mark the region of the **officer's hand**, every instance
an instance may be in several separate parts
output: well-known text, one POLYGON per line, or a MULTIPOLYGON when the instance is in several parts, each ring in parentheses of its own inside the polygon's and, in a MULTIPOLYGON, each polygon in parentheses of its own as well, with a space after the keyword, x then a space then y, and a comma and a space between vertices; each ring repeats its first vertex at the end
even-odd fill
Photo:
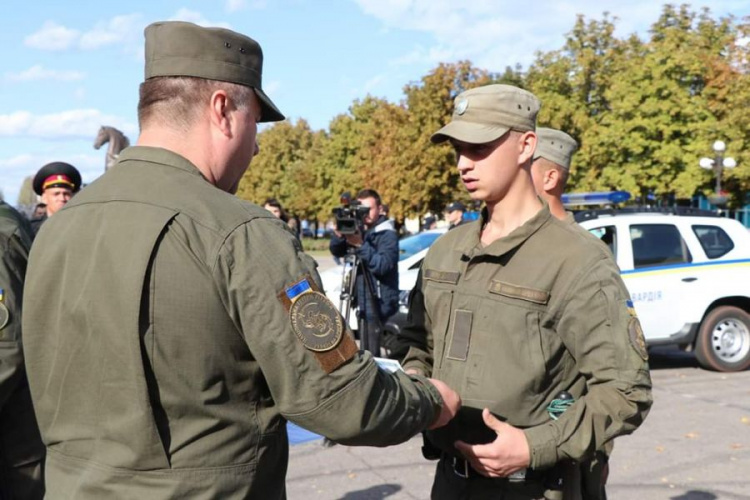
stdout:
POLYGON ((445 426, 450 420, 454 418, 461 406, 461 400, 459 395, 444 382, 430 378, 429 381, 433 384, 440 394, 443 400, 443 404, 441 408, 440 414, 436 420, 427 428, 430 430, 445 426))
POLYGON ((528 467, 530 463, 530 453, 528 443, 525 434, 522 430, 500 421, 493 416, 486 407, 481 414, 486 425, 497 433, 497 437, 492 443, 473 445, 460 441, 454 443, 456 447, 475 470, 486 477, 505 477, 517 471, 528 467))
POLYGON ((346 235, 345 238, 349 245, 356 247, 360 247, 362 245, 363 241, 361 236, 359 232, 355 233, 346 235))

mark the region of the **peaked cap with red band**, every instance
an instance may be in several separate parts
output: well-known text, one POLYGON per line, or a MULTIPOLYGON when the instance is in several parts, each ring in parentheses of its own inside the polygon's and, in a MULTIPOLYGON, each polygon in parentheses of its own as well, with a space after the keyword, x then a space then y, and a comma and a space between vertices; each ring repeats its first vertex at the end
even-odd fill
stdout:
POLYGON ((54 187, 64 187, 69 189, 75 193, 81 188, 81 176, 78 170, 73 166, 64 162, 52 162, 42 167, 35 176, 33 182, 33 188, 36 193, 41 196, 46 189, 54 187))

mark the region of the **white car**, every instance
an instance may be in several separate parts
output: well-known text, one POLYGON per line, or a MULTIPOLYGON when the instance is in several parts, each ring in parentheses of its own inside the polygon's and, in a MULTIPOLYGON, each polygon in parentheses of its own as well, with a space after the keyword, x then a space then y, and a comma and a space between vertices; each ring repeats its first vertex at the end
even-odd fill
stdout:
MULTIPOLYGON (((580 221, 580 225, 607 243, 614 254, 642 325, 648 345, 677 345, 694 350, 697 359, 703 367, 720 371, 739 371, 750 367, 750 232, 738 221, 716 216, 683 215, 678 213, 633 213, 594 211, 588 219, 580 221)), ((579 214, 578 219, 585 218, 585 214, 579 214)))

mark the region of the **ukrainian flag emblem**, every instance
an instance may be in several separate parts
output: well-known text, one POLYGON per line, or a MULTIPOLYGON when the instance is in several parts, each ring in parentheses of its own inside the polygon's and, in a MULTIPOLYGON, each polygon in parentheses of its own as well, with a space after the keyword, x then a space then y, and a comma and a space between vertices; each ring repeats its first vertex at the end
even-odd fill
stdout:
POLYGON ((633 304, 632 300, 627 300, 626 302, 626 306, 629 314, 633 317, 637 317, 636 311, 633 304))

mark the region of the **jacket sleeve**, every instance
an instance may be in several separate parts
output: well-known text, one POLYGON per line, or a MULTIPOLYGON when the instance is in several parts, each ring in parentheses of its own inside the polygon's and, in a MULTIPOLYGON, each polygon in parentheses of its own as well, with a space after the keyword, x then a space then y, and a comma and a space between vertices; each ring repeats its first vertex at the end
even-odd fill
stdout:
POLYGON ((399 334, 399 341, 408 346, 408 351, 402 363, 404 370, 413 369, 425 376, 431 376, 433 364, 433 341, 429 319, 425 307, 422 285, 422 270, 420 268, 416 283, 409 297, 409 310, 405 327, 399 334))
POLYGON ((586 378, 587 393, 578 399, 559 419, 525 430, 531 453, 531 466, 536 469, 547 468, 562 459, 569 458, 577 460, 590 455, 617 436, 631 433, 643 422, 652 404, 651 383, 642 331, 617 268, 610 258, 604 257, 580 273, 575 284, 568 289, 556 330, 576 361, 577 370, 586 378))
MULTIPOLYGON (((314 351, 307 348, 292 328, 291 313, 280 298, 291 285, 306 277, 320 288, 320 281, 313 259, 303 253, 291 234, 276 227, 277 221, 258 219, 236 229, 224 243, 215 267, 215 280, 228 310, 243 334, 250 350, 259 364, 275 403, 284 417, 310 430, 345 444, 383 446, 403 442, 428 426, 440 411, 442 401, 436 389, 425 378, 408 376, 402 372, 395 375, 379 369, 369 353, 360 351, 328 374, 314 351)), ((335 326, 334 318, 313 310, 301 318, 335 326)))
POLYGON ((0 235, 0 288, 3 296, 0 306, 4 310, 0 312, 0 414, 8 399, 24 376, 23 359, 23 353, 21 343, 21 320, 23 285, 26 263, 28 256, 25 250, 11 237, 0 235), (2 320, 7 314, 7 321, 2 320))
POLYGON ((392 230, 386 230, 367 236, 357 252, 361 259, 376 278, 382 279, 397 270, 399 254, 398 237, 397 233, 392 230))
POLYGON ((329 243, 329 249, 332 255, 336 257, 342 257, 346 256, 347 246, 346 238, 337 236, 334 234, 332 234, 329 243))

